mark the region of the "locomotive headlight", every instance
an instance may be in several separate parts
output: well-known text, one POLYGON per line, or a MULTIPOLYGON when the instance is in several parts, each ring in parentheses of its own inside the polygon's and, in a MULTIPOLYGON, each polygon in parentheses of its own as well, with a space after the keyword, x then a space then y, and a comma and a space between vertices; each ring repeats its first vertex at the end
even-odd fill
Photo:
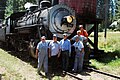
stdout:
POLYGON ((64 18, 63 16, 62 23, 63 24, 71 24, 73 22, 74 18, 73 16, 65 16, 64 18))
POLYGON ((67 16, 66 18, 68 23, 72 23, 73 21, 73 17, 71 16, 67 16))

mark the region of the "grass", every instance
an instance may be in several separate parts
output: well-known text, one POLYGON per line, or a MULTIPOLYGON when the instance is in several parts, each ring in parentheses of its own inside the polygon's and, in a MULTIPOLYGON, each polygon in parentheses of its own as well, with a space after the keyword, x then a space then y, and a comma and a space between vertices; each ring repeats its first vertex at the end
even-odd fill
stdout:
MULTIPOLYGON (((120 32, 108 32, 106 42, 104 41, 104 37, 99 37, 99 44, 98 44, 100 49, 103 49, 107 52, 113 52, 117 50, 120 51, 120 32)), ((103 33, 100 34, 103 35, 103 33)))
POLYGON ((120 75, 120 59, 117 59, 110 62, 106 64, 98 61, 94 59, 95 60, 91 60, 92 64, 90 65, 93 66, 98 69, 103 71, 117 75, 120 75))
POLYGON ((3 71, 3 72, 0 73, 1 74, 3 79, 6 80, 40 80, 38 78, 39 76, 37 74, 36 69, 35 69, 30 65, 24 62, 16 57, 13 56, 9 54, 1 49, 0 50, 0 67, 5 68, 3 71), (28 73, 29 71, 29 75, 28 73))
MULTIPOLYGON (((98 37, 98 45, 99 49, 104 49, 106 53, 107 52, 112 52, 116 50, 119 50, 120 52, 120 32, 107 32, 107 37, 105 41, 104 36, 104 32, 100 32, 98 35, 99 39, 98 37)), ((93 32, 90 36, 90 38, 93 42, 94 37, 92 36, 94 36, 93 32)))
MULTIPOLYGON (((120 32, 108 32, 107 35, 106 42, 104 38, 104 33, 102 32, 103 33, 99 33, 98 44, 99 49, 101 49, 105 51, 105 54, 102 54, 102 58, 96 59, 91 60, 92 64, 90 64, 98 69, 111 73, 118 75, 120 75, 120 32)), ((93 41, 93 35, 92 33, 91 38, 93 41)))

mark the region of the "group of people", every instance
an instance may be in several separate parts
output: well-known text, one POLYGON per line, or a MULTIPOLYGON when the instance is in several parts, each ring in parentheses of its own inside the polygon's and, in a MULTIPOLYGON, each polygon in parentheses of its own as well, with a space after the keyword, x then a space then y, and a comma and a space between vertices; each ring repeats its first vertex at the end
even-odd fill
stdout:
POLYGON ((55 34, 53 35, 53 39, 49 44, 46 40, 46 37, 44 36, 41 37, 41 41, 38 44, 36 50, 36 56, 38 59, 38 72, 39 74, 42 66, 43 65, 46 77, 47 75, 48 77, 48 58, 50 58, 51 68, 53 73, 56 70, 57 66, 57 60, 61 55, 62 59, 62 70, 66 72, 67 70, 68 72, 69 63, 69 59, 71 58, 69 58, 71 55, 71 46, 73 46, 75 47, 75 56, 74 65, 72 71, 75 72, 80 72, 82 71, 84 56, 84 47, 83 43, 86 42, 87 42, 87 40, 88 34, 86 30, 84 30, 82 25, 79 25, 80 29, 80 30, 77 31, 77 35, 76 35, 71 39, 69 40, 67 37, 68 37, 68 35, 64 33, 63 35, 63 39, 59 41, 57 41, 57 35, 55 34), (73 45, 71 45, 71 44, 70 40, 73 40, 75 41, 73 45))

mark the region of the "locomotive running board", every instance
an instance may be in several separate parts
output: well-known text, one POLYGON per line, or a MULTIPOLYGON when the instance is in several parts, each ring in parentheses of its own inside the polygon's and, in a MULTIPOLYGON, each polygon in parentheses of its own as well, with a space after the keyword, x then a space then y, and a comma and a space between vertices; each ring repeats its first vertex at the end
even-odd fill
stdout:
POLYGON ((14 28, 17 29, 28 28, 32 27, 41 26, 40 24, 36 24, 32 25, 30 25, 19 27, 14 28))

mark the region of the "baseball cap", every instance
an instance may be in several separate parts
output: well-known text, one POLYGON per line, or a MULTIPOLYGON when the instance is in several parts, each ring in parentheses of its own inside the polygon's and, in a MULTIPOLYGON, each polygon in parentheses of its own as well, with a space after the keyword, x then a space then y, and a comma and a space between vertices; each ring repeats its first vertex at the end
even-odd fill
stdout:
POLYGON ((80 33, 82 31, 78 30, 77 33, 80 33))
POLYGON ((65 34, 64 32, 63 36, 67 36, 66 32, 65 34))
POLYGON ((83 27, 83 25, 79 25, 79 28, 83 27))
POLYGON ((46 39, 46 37, 44 36, 42 36, 41 39, 46 39))
POLYGON ((75 39, 79 38, 78 34, 77 36, 76 34, 75 39))
POLYGON ((57 37, 57 35, 55 34, 53 34, 53 37, 57 37))

